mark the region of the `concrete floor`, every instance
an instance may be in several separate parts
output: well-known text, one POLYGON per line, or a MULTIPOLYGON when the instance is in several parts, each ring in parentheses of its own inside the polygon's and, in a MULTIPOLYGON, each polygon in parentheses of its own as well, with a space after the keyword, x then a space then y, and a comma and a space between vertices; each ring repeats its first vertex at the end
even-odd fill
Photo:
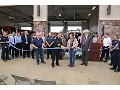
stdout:
POLYGON ((26 76, 32 79, 38 78, 41 79, 55 80, 58 83, 56 84, 65 85, 120 85, 120 73, 115 73, 115 72, 110 70, 109 62, 106 63, 102 62, 90 62, 89 60, 89 65, 87 67, 85 66, 80 65, 81 61, 80 60, 76 60, 75 67, 72 68, 68 67, 69 59, 60 60, 60 66, 55 66, 55 68, 52 68, 51 65, 51 60, 45 60, 47 64, 43 64, 37 65, 35 60, 31 59, 32 58, 28 58, 24 59, 21 58, 17 59, 10 60, 7 62, 2 62, 4 61, 0 60, 0 75, 4 75, 8 76, 8 79, 4 81, 9 85, 14 85, 14 80, 11 76, 11 73, 22 75, 26 76))

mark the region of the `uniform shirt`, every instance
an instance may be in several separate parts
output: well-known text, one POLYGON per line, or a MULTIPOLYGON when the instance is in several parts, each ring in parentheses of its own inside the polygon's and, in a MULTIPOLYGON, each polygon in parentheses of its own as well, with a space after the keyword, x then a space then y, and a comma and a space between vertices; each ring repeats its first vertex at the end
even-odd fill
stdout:
POLYGON ((48 43, 49 44, 51 44, 53 41, 53 37, 49 36, 51 37, 48 36, 46 40, 48 43))
POLYGON ((111 38, 109 36, 108 38, 104 38, 103 41, 103 46, 108 47, 106 46, 110 46, 111 42, 111 38))
POLYGON ((16 36, 12 36, 14 35, 10 36, 9 42, 13 44, 17 43, 16 36))
POLYGON ((22 36, 15 36, 17 43, 21 43, 22 42, 21 37, 22 36))
MULTIPOLYGON (((8 37, 2 36, 1 37, 0 43, 1 42, 5 42, 9 41, 8 37)), ((1 47, 8 47, 8 43, 1 43, 1 47)))
POLYGON ((39 38, 41 39, 34 38, 31 43, 32 45, 33 43, 36 47, 41 48, 42 48, 42 44, 44 43, 42 38, 39 38))
POLYGON ((57 37, 54 37, 53 40, 54 42, 53 47, 61 47, 62 43, 62 39, 57 37))

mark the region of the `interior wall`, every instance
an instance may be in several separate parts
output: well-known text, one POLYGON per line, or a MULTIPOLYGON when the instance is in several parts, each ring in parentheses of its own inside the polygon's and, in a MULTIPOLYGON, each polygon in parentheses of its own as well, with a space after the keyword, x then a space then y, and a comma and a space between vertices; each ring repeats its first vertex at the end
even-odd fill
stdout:
POLYGON ((82 24, 82 30, 89 29, 89 20, 86 20, 86 22, 83 21, 82 24))
POLYGON ((100 5, 99 8, 99 20, 120 20, 120 5, 111 5, 111 14, 109 15, 107 15, 107 11, 108 5, 100 5))

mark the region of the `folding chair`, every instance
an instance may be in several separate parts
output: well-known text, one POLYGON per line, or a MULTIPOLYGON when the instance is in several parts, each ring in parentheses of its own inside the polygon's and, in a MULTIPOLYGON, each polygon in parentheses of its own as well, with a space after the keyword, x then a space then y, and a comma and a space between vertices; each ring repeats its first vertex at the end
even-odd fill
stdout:
POLYGON ((16 74, 11 74, 11 75, 15 80, 15 85, 33 85, 34 84, 34 80, 28 78, 24 76, 14 75, 16 74))
POLYGON ((8 77, 4 75, 0 75, 0 84, 1 82, 5 85, 8 85, 4 82, 8 77))
POLYGON ((37 85, 41 84, 39 85, 56 85, 56 81, 50 80, 41 80, 35 79, 35 84, 37 85))

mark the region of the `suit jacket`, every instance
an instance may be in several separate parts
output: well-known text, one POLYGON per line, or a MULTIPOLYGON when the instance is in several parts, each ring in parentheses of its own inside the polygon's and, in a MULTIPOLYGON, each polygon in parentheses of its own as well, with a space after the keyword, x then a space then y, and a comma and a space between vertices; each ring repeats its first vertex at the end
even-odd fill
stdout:
MULTIPOLYGON (((21 36, 22 42, 22 44, 25 45, 27 44, 25 43, 26 41, 25 35, 23 35, 21 36)), ((31 42, 31 40, 30 35, 27 35, 27 40, 29 46, 31 42)))
MULTIPOLYGON (((88 35, 86 42, 86 49, 90 49, 92 42, 92 36, 90 35, 88 35)), ((82 36, 81 47, 82 49, 84 45, 83 44, 84 40, 84 36, 82 36)))

